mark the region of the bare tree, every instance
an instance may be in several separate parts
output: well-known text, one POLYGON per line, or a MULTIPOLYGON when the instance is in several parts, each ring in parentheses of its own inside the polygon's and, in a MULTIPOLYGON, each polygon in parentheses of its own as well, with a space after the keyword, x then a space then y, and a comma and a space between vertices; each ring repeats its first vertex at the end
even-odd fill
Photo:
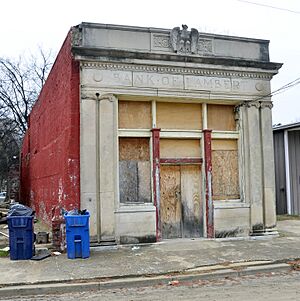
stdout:
POLYGON ((12 180, 10 176, 13 171, 18 172, 19 168, 19 153, 21 142, 21 138, 19 134, 10 119, 5 118, 1 118, 0 121, 0 192, 4 189, 8 191, 8 196, 11 189, 12 180))
POLYGON ((0 57, 0 191, 5 186, 9 193, 11 185, 10 175, 12 171, 18 171, 19 153, 22 139, 28 127, 28 118, 33 105, 36 101, 49 72, 52 66, 53 58, 51 51, 45 52, 40 48, 35 56, 31 55, 29 58, 22 56, 17 60, 0 57))
POLYGON ((15 124, 15 128, 22 134, 26 133, 29 113, 39 94, 49 72, 51 68, 53 59, 51 51, 45 53, 40 47, 38 54, 29 58, 21 57, 17 60, 0 57, 0 118, 9 118, 15 124))

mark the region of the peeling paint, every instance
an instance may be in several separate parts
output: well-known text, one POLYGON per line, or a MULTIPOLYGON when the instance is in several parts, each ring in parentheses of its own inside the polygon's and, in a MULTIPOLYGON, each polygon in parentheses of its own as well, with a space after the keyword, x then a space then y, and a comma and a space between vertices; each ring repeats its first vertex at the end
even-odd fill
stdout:
POLYGON ((56 63, 53 67, 35 105, 32 110, 30 116, 30 123, 22 144, 21 173, 21 197, 23 201, 31 207, 35 206, 37 217, 48 223, 51 218, 51 208, 57 206, 63 207, 68 210, 72 207, 80 208, 80 156, 79 152, 80 146, 79 136, 80 120, 80 105, 78 101, 80 93, 79 92, 80 74, 79 63, 73 59, 71 48, 71 33, 69 33, 56 59, 56 63), (39 150, 38 154, 32 155, 34 150, 39 150))
POLYGON ((63 196, 63 189, 62 180, 60 177, 58 184, 58 203, 61 204, 62 204, 63 196))

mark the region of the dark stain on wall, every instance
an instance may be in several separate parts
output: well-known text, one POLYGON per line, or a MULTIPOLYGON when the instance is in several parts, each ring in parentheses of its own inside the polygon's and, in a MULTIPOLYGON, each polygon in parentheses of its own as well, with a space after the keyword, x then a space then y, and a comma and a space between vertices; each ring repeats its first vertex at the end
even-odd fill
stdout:
POLYGON ((147 235, 143 236, 120 236, 120 243, 123 244, 130 244, 147 243, 152 243, 156 242, 156 236, 154 235, 147 235))

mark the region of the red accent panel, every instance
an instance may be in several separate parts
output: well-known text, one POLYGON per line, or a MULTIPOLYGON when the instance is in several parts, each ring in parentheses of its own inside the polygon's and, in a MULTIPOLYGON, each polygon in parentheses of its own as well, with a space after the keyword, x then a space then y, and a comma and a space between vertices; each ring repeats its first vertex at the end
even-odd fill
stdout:
POLYGON ((161 164, 201 164, 203 161, 203 159, 201 158, 161 158, 160 161, 161 164))
POLYGON ((214 236, 214 211, 212 195, 212 161, 211 140, 211 130, 203 130, 204 140, 205 165, 206 191, 206 215, 207 233, 207 237, 209 238, 213 238, 214 236))
POLYGON ((71 50, 71 32, 69 32, 58 55, 46 82, 30 115, 30 125, 23 142, 21 160, 21 199, 34 208, 39 218, 51 225, 51 213, 53 207, 62 207, 68 210, 80 207, 80 193, 79 130, 79 105, 80 101, 79 88, 80 81, 79 74, 79 62, 74 60, 71 50))
POLYGON ((160 217, 160 129, 156 128, 152 129, 152 138, 153 160, 153 188, 154 200, 154 204, 156 208, 156 240, 159 241, 161 240, 161 236, 160 217))

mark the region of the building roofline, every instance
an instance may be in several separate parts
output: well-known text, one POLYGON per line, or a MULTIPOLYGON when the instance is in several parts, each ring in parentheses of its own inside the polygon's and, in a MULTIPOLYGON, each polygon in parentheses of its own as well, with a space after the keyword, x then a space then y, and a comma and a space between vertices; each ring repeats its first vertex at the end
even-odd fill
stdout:
POLYGON ((300 122, 295 122, 297 123, 293 123, 284 125, 279 124, 281 125, 274 125, 273 127, 273 131, 276 131, 290 129, 294 129, 299 127, 300 130, 300 122))
MULTIPOLYGON (((97 28, 116 30, 136 31, 145 32, 168 33, 172 30, 170 29, 165 28, 145 27, 138 26, 124 25, 107 24, 99 23, 87 22, 83 22, 74 27, 97 28)), ((201 32, 199 30, 199 33, 202 37, 217 38, 229 40, 235 40, 249 42, 262 43, 269 44, 271 40, 244 37, 227 35, 218 34, 201 32)))

